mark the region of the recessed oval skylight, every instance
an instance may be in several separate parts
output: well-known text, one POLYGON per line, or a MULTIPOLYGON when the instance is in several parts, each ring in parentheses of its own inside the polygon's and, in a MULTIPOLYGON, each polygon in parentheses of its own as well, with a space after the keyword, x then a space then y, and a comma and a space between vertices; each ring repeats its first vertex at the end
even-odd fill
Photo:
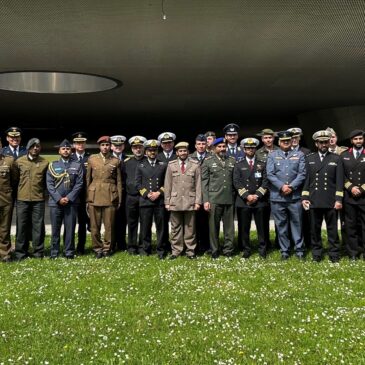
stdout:
POLYGON ((35 93, 65 94, 98 92, 112 89, 121 85, 121 82, 110 78, 101 76, 77 73, 40 71, 23 71, 21 72, 12 72, 0 73, 0 89, 11 91, 35 93))

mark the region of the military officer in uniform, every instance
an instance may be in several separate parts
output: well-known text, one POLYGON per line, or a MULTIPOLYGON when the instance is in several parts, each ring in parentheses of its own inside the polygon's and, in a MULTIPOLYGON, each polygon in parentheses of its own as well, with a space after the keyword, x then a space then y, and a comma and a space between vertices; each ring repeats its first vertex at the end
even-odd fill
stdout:
POLYGON ((296 151, 300 151, 303 152, 304 155, 307 155, 312 152, 307 148, 301 146, 300 143, 301 137, 303 134, 302 129, 297 127, 292 127, 294 128, 289 128, 287 131, 291 132, 293 136, 292 139, 292 150, 296 151))
POLYGON ((238 161, 242 158, 244 157, 244 153, 241 148, 238 144, 238 139, 239 127, 237 124, 231 123, 226 125, 223 129, 223 130, 227 144, 226 152, 228 157, 229 156, 234 157, 236 161, 238 161))
POLYGON ((213 149, 214 151, 214 146, 212 144, 216 138, 216 133, 213 131, 207 131, 205 134, 206 139, 207 143, 207 150, 210 154, 211 153, 213 149))
POLYGON ((331 137, 329 143, 329 152, 334 153, 338 155, 341 155, 344 151, 348 150, 348 147, 344 146, 339 146, 337 145, 337 141, 338 139, 337 134, 333 128, 329 127, 325 130, 328 131, 331 135, 331 137))
POLYGON ((138 228, 140 212, 139 201, 140 194, 136 187, 136 181, 135 176, 137 167, 144 157, 144 148, 143 144, 146 142, 146 138, 142 136, 137 135, 130 138, 128 142, 129 142, 133 156, 125 159, 123 172, 126 186, 126 213, 128 228, 128 244, 127 249, 129 254, 133 255, 138 254, 138 248, 142 246, 141 233, 138 236, 138 228))
POLYGON ((79 203, 79 195, 83 187, 83 169, 80 163, 71 159, 71 143, 65 139, 60 143, 59 148, 60 159, 49 164, 46 179, 47 187, 49 194, 49 202, 52 231, 51 238, 51 247, 50 258, 53 259, 57 258, 60 252, 60 239, 62 223, 64 223, 64 241, 65 257, 68 259, 73 259, 75 254, 75 231, 77 215, 77 211, 79 203))
POLYGON ((146 153, 146 158, 139 163, 136 170, 136 187, 140 194, 140 199, 139 203, 140 209, 140 215, 142 244, 139 248, 139 255, 150 255, 152 247, 151 245, 152 231, 151 233, 153 219, 154 219, 156 228, 157 242, 156 252, 159 258, 164 259, 168 248, 166 239, 164 219, 165 219, 164 194, 164 182, 167 165, 165 161, 159 161, 156 157, 160 141, 152 139, 146 141, 144 145, 146 153))
POLYGON ((215 259, 219 257, 219 241, 220 221, 223 220, 224 237, 223 250, 223 254, 228 257, 233 256, 234 244, 233 246, 234 236, 234 202, 233 171, 235 164, 235 159, 231 156, 227 156, 226 149, 226 143, 224 138, 220 137, 214 141, 214 153, 211 157, 206 158, 202 165, 202 191, 204 208, 209 214, 210 245, 212 250, 212 258, 215 259))
POLYGON ((177 158, 176 154, 174 151, 174 145, 176 137, 177 136, 173 133, 169 132, 163 132, 158 136, 158 140, 162 149, 162 152, 158 153, 157 158, 159 161, 164 162, 167 164, 169 161, 174 160, 177 158))
POLYGON ((325 130, 321 130, 313 134, 313 138, 318 151, 307 156, 306 161, 306 166, 307 174, 302 193, 302 204, 304 208, 310 212, 310 226, 313 260, 317 262, 321 261, 323 257, 323 247, 322 243, 321 230, 323 219, 326 221, 329 247, 329 257, 332 262, 338 262, 340 259, 340 247, 337 230, 338 210, 342 209, 343 191, 343 184, 344 182, 342 161, 339 156, 328 151, 329 147, 329 141, 331 137, 331 133, 325 130))
POLYGON ((290 241, 289 232, 289 224, 291 231, 291 236, 293 240, 296 256, 300 259, 304 259, 304 247, 302 231, 302 216, 301 195, 302 189, 306 175, 305 158, 304 154, 300 151, 291 150, 291 145, 292 133, 287 131, 278 132, 280 150, 277 150, 269 154, 266 167, 269 184, 271 207, 273 216, 278 232, 278 238, 283 261, 289 258, 290 241))
MULTIPOLYGON (((210 253, 209 232, 209 217, 208 212, 204 210, 203 204, 201 204, 199 210, 196 211, 196 239, 197 243, 196 252, 199 254, 210 253)), ((207 151, 207 137, 203 134, 199 134, 195 139, 195 151, 190 156, 190 158, 198 162, 199 162, 200 167, 204 161, 207 157, 211 155, 211 152, 207 151)))
MULTIPOLYGON (((266 165, 268 155, 272 152, 280 148, 274 144, 276 133, 272 129, 266 128, 256 135, 260 137, 262 142, 264 146, 258 149, 255 155, 258 160, 263 161, 266 165)), ((268 249, 272 247, 270 239, 270 223, 271 209, 270 204, 266 204, 268 205, 264 209, 264 222, 265 238, 266 244, 268 249)), ((275 230, 276 236, 275 241, 275 245, 278 246, 277 233, 276 227, 275 230)))
POLYGON ((345 205, 345 217, 347 245, 350 260, 357 260, 362 253, 364 255, 365 229, 365 161, 364 138, 364 131, 360 130, 353 130, 349 136, 352 146, 349 150, 342 153, 341 157, 344 167, 345 185, 344 183, 345 191, 344 201, 345 205))
POLYGON ((164 184, 164 199, 166 211, 170 211, 171 227, 171 238, 172 254, 169 259, 175 259, 182 254, 184 247, 186 247, 186 256, 190 259, 196 258, 195 250, 196 244, 195 212, 199 209, 202 201, 201 190, 201 179, 200 166, 199 162, 188 157, 189 153, 189 144, 186 142, 181 142, 176 145, 177 159, 168 163, 164 184))
POLYGON ((268 195, 265 162, 259 160, 255 155, 256 149, 260 142, 255 138, 246 138, 241 141, 241 146, 245 154, 245 158, 236 163, 233 173, 233 180, 234 186, 237 191, 236 203, 237 211, 237 218, 241 223, 242 230, 240 233, 241 241, 240 245, 243 250, 243 258, 247 259, 251 256, 250 235, 250 231, 252 216, 254 217, 256 226, 259 246, 258 248, 259 254, 262 258, 266 258, 267 251, 264 228, 265 208, 268 204, 267 195, 268 195))
POLYGON ((15 260, 22 260, 28 257, 29 239, 31 236, 33 249, 33 258, 44 258, 44 234, 45 230, 44 225, 46 178, 48 166, 48 161, 44 158, 40 156, 41 146, 39 138, 31 138, 27 144, 27 155, 20 157, 15 161, 15 165, 19 183, 17 190, 17 200, 16 204, 17 208, 17 231, 15 249, 15 260), (31 235, 29 232, 29 227, 31 227, 31 235))
POLYGON ((120 165, 120 160, 111 155, 111 144, 109 136, 102 136, 97 141, 100 149, 100 153, 91 155, 88 162, 86 181, 87 193, 87 202, 89 211, 91 227, 91 233, 93 248, 97 259, 110 256, 115 243, 114 224, 115 226, 115 211, 120 207, 122 199, 122 181, 120 165), (103 241, 101 237, 101 226, 103 222, 105 230, 103 241))
POLYGON ((78 208, 77 215, 78 228, 76 252, 81 255, 84 254, 86 241, 87 231, 88 229, 90 232, 90 220, 86 210, 86 174, 88 162, 90 155, 86 150, 87 134, 80 131, 72 134, 73 147, 75 151, 71 156, 71 160, 79 162, 81 164, 83 172, 83 186, 80 192, 79 197, 80 202, 78 208))
POLYGON ((0 140, 0 260, 3 262, 11 262, 11 244, 10 235, 12 216, 13 201, 12 192, 16 189, 17 179, 17 175, 14 163, 14 158, 11 156, 6 156, 2 153, 3 149, 0 140))
POLYGON ((6 156, 12 156, 15 160, 18 158, 27 154, 27 151, 25 147, 21 146, 20 147, 22 130, 18 127, 11 127, 6 130, 6 138, 8 142, 8 146, 4 147, 3 150, 3 155, 6 156))
POLYGON ((127 249, 126 240, 126 228, 127 224, 126 211, 126 200, 125 181, 125 177, 123 173, 124 167, 124 161, 125 157, 124 152, 125 147, 126 137, 122 135, 115 135, 111 137, 111 149, 114 157, 118 158, 121 162, 122 180, 122 201, 121 205, 118 210, 117 208, 115 222, 116 222, 115 226, 116 248, 121 251, 125 251, 127 249))

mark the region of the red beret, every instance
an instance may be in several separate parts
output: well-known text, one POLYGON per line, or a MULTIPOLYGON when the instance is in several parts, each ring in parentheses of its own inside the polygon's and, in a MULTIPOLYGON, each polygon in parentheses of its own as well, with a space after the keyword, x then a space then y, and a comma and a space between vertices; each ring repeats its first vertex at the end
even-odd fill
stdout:
POLYGON ((110 143, 111 141, 109 136, 104 136, 100 137, 97 141, 98 144, 103 143, 110 143))

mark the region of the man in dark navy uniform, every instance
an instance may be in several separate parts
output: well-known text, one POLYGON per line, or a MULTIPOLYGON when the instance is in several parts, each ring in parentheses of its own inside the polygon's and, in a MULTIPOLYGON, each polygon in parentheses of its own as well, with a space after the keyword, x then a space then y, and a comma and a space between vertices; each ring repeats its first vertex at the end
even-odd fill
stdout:
POLYGON ((140 194, 136 187, 136 183, 135 176, 137 167, 144 157, 144 149, 143 144, 147 141, 145 137, 136 135, 130 138, 128 142, 130 144, 133 156, 125 159, 124 164, 123 174, 125 178, 126 202, 126 213, 128 228, 128 240, 127 249, 129 254, 133 255, 138 254, 138 247, 141 246, 141 234, 138 235, 138 228, 140 211, 139 202, 140 194))
POLYGON ((20 146, 21 140, 21 136, 22 132, 20 128, 18 127, 11 127, 6 130, 6 138, 8 142, 8 146, 4 147, 3 150, 2 154, 5 156, 10 156, 14 158, 15 161, 18 158, 27 154, 27 150, 24 146, 20 146))
POLYGON ((237 214, 237 218, 241 223, 242 230, 240 233, 241 241, 239 244, 243 250, 243 258, 247 259, 251 256, 250 237, 250 231, 252 216, 254 217, 256 226, 259 245, 259 254, 262 258, 266 258, 267 250, 265 236, 264 222, 265 218, 265 208, 268 204, 267 183, 265 162, 258 160, 255 155, 257 146, 259 145, 259 141, 254 138, 246 138, 241 142, 245 155, 245 157, 235 165, 233 173, 233 180, 234 186, 238 194, 236 200, 237 214))
POLYGON ((310 216, 310 227, 312 252, 314 261, 318 262, 322 260, 323 256, 323 247, 322 243, 321 230, 323 219, 326 221, 329 247, 329 257, 332 262, 338 262, 340 259, 340 244, 338 238, 338 231, 337 227, 338 215, 338 211, 342 209, 343 189, 344 182, 342 161, 338 155, 328 151, 331 133, 325 130, 315 132, 313 136, 318 152, 307 155, 306 162, 307 175, 302 193, 302 204, 305 210, 309 210, 310 216))
POLYGON ((166 212, 164 205, 164 189, 163 185, 167 166, 167 162, 159 161, 156 157, 160 141, 152 139, 145 142, 144 145, 147 157, 142 160, 138 165, 136 171, 136 187, 140 194, 140 214, 141 228, 142 244, 139 248, 139 255, 147 255, 151 254, 152 224, 154 218, 155 222, 157 239, 157 254, 160 259, 164 259, 166 254, 168 242, 166 241, 165 226, 164 221, 166 212))
POLYGON ((227 156, 233 157, 237 161, 244 157, 244 153, 241 148, 238 144, 238 139, 239 127, 237 124, 231 123, 222 128, 225 135, 225 139, 227 143, 227 153, 226 151, 227 156))
POLYGON ((78 215, 77 219, 78 223, 78 240, 76 250, 77 253, 82 255, 85 251, 86 238, 87 230, 91 231, 90 230, 90 220, 87 214, 86 207, 86 173, 88 161, 90 154, 84 149, 86 148, 87 134, 84 132, 77 132, 72 135, 73 140, 73 147, 75 151, 71 156, 71 160, 77 161, 82 165, 83 173, 83 186, 79 196, 80 201, 78 209, 78 215))
POLYGON ((345 184, 344 183, 345 191, 344 201, 345 203, 345 221, 348 252, 351 260, 355 260, 359 258, 362 253, 364 256, 365 234, 365 161, 364 138, 364 131, 360 130, 355 130, 350 133, 350 138, 352 146, 349 150, 342 153, 341 157, 344 166, 345 184))
POLYGON ((67 140, 60 142, 59 149, 60 159, 49 164, 46 178, 47 188, 50 195, 49 200, 50 214, 52 230, 51 243, 51 250, 50 257, 53 259, 58 257, 60 249, 60 239, 62 222, 64 224, 64 241, 65 257, 69 259, 73 259, 75 254, 75 244, 74 240, 77 214, 77 210, 79 203, 79 195, 83 186, 83 171, 82 166, 79 162, 71 160, 71 143, 67 140))
MULTIPOLYGON (((209 238, 209 215, 207 211, 205 211, 202 204, 196 212, 196 237, 197 245, 196 252, 199 254, 209 253, 211 251, 210 247, 209 238)), ((207 137, 203 134, 199 134, 195 139, 195 151, 189 157, 194 160, 198 161, 201 166, 204 161, 207 157, 211 156, 211 152, 207 152, 207 137)))
POLYGON ((111 137, 111 148, 113 156, 119 159, 121 163, 120 165, 122 174, 122 202, 120 207, 116 210, 115 225, 115 240, 116 247, 114 248, 121 251, 125 251, 127 249, 126 240, 126 228, 127 224, 126 213, 126 202, 125 181, 125 177, 123 172, 124 168, 124 161, 125 157, 124 153, 125 147, 126 137, 122 135, 115 135, 111 137))

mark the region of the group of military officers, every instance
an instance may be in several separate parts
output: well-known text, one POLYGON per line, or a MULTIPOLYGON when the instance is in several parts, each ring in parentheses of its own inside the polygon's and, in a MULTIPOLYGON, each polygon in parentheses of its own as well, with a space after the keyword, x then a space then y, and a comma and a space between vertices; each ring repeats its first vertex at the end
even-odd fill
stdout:
POLYGON ((329 260, 339 262, 341 255, 341 242, 338 235, 337 222, 340 215, 343 242, 352 261, 364 256, 365 226, 365 166, 364 133, 361 129, 352 131, 349 136, 351 148, 337 146, 337 135, 331 127, 314 133, 315 153, 299 145, 302 133, 299 127, 277 132, 266 128, 254 137, 245 138, 238 144, 239 128, 238 124, 230 123, 223 128, 224 137, 217 138, 212 130, 195 137, 195 151, 190 153, 188 142, 181 141, 175 145, 176 135, 170 132, 161 133, 156 140, 137 135, 128 140, 132 154, 129 158, 124 154, 127 138, 121 135, 102 136, 98 139, 99 153, 91 155, 86 151, 87 133, 79 132, 72 134, 72 143, 65 139, 58 146, 59 159, 50 163, 40 155, 42 142, 37 138, 30 139, 25 148, 20 146, 21 130, 17 126, 6 130, 8 145, 0 150, 0 258, 5 262, 24 259, 29 256, 29 243, 33 248, 32 256, 42 258, 44 254, 44 216, 46 195, 48 200, 52 228, 50 258, 55 259, 61 255, 61 231, 63 226, 64 256, 69 259, 85 252, 87 230, 91 232, 92 247, 97 259, 112 255, 117 250, 127 250, 131 254, 148 255, 152 254, 152 225, 154 220, 156 230, 156 251, 159 258, 164 259, 170 251, 169 259, 173 260, 184 254, 191 260, 206 252, 214 259, 222 255, 229 257, 235 253, 234 237, 234 217, 237 216, 238 232, 237 247, 245 260, 253 254, 250 239, 251 222, 254 217, 258 240, 258 254, 264 259, 273 243, 270 242, 270 216, 274 219, 277 242, 283 260, 289 259, 292 247, 298 260, 304 259, 305 247, 311 248, 313 261, 322 261, 324 254, 321 231, 323 219, 327 226, 329 260), (10 240, 11 218, 16 205, 16 236, 14 253, 10 240), (76 222, 78 223, 77 246, 75 242, 76 222), (223 224, 223 240, 220 239, 221 220, 223 224), (263 146, 259 148, 260 141, 255 137, 260 137, 263 146), (106 230, 101 234, 102 224, 106 230), (273 143, 278 137, 278 146, 273 143))

